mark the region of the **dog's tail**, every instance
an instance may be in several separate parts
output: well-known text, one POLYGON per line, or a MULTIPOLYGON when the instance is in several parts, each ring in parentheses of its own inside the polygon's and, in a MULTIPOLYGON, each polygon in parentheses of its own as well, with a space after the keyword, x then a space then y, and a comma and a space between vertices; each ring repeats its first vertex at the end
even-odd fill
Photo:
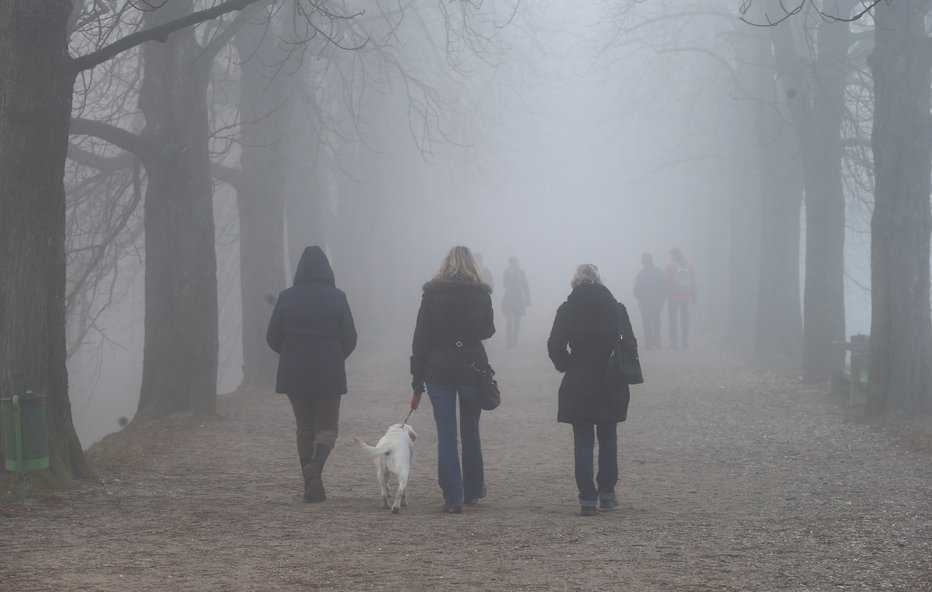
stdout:
POLYGON ((386 454, 390 451, 390 448, 386 446, 378 447, 374 447, 369 445, 364 441, 360 438, 354 436, 353 439, 356 444, 366 453, 373 457, 377 457, 386 454))

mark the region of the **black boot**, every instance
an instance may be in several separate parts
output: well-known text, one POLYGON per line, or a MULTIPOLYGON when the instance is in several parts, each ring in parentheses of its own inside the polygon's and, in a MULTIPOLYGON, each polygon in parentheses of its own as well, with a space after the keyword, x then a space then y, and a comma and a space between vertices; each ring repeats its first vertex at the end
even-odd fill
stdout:
MULTIPOLYGON (((308 457, 300 457, 300 464, 303 475, 306 475, 305 467, 309 465, 312 459, 308 457)), ((307 480, 306 476, 305 476, 303 501, 307 503, 311 501, 310 496, 307 480)))
POLYGON ((313 503, 326 501, 325 492, 321 478, 322 471, 330 452, 330 447, 324 444, 318 443, 315 446, 313 458, 303 466, 302 470, 305 481, 304 501, 313 503))

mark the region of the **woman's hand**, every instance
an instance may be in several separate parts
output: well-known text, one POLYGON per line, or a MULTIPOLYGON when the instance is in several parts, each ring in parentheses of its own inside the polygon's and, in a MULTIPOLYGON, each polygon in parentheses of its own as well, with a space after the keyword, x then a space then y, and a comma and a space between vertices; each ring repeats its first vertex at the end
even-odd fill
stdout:
POLYGON ((411 410, 417 410, 421 399, 422 393, 415 392, 412 397, 410 406, 411 410))

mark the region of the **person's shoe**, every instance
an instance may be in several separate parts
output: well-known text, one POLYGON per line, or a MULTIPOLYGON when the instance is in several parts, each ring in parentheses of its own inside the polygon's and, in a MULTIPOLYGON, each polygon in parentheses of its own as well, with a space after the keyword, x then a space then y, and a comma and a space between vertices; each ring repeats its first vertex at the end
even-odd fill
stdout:
POLYGON ((487 491, 484 486, 480 495, 466 498, 463 502, 467 505, 473 505, 477 504, 479 500, 486 497, 487 491))
POLYGON ((463 503, 447 502, 443 504, 443 511, 447 513, 456 514, 463 514, 463 503))
POLYGON ((594 506, 581 506, 580 511, 578 515, 582 517, 587 516, 593 516, 597 515, 597 508, 594 506))
POLYGON ((305 480, 303 501, 306 503, 318 503, 326 500, 326 495, 320 474, 313 462, 307 464, 301 469, 305 480))
POLYGON ((612 510, 616 509, 619 505, 616 495, 611 495, 604 497, 600 496, 599 504, 599 508, 603 510, 612 510))

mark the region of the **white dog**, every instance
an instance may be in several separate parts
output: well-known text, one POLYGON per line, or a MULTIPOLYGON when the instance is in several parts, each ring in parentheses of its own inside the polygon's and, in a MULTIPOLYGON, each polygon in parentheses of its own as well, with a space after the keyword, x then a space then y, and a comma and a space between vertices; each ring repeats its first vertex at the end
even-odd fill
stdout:
POLYGON ((366 443, 360 438, 352 437, 356 444, 374 458, 380 487, 383 508, 389 508, 389 477, 394 477, 397 483, 397 489, 391 509, 392 513, 399 513, 402 506, 408 506, 405 495, 414 449, 413 441, 418 437, 410 425, 396 424, 390 426, 374 448, 366 443))

